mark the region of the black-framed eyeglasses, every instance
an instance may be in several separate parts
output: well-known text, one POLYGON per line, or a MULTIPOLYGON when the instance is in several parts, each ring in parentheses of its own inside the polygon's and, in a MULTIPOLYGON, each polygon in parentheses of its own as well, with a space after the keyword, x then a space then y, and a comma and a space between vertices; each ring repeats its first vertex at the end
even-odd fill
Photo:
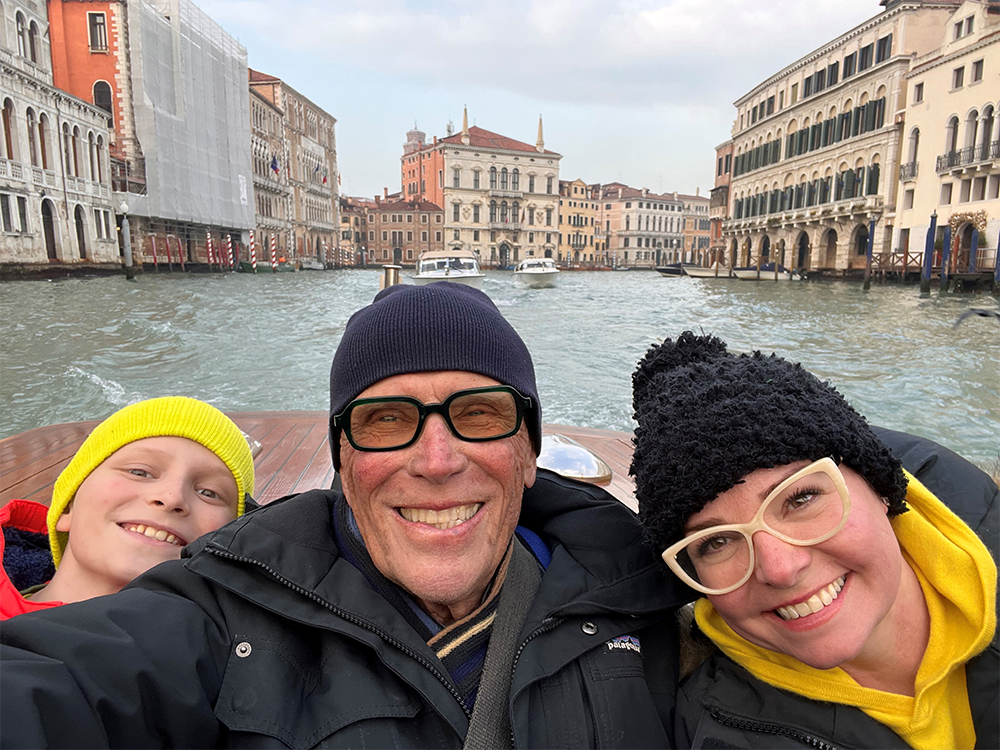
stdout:
POLYGON ((348 404, 342 412, 332 418, 332 426, 343 430, 351 446, 358 451, 388 451, 402 449, 412 445, 419 437, 426 419, 431 414, 441 414, 454 436, 466 442, 483 442, 507 438, 517 433, 522 423, 525 411, 531 407, 531 399, 509 386, 488 386, 454 392, 441 403, 425 404, 414 398, 406 396, 395 396, 357 399, 348 404))

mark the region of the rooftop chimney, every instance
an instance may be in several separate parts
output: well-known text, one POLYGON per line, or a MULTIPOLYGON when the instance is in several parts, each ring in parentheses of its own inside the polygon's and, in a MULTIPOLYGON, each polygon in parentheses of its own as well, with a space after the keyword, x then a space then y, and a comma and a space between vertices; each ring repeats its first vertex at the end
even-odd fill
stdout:
POLYGON ((383 198, 387 200, 388 198, 388 191, 387 187, 384 187, 383 190, 383 198))

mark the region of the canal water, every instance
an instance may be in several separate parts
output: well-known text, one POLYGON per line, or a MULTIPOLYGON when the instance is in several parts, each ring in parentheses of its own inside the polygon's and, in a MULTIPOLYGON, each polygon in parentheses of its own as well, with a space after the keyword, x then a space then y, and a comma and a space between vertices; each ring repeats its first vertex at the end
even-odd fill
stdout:
MULTIPOLYGON (((857 283, 670 279, 648 272, 564 272, 556 289, 518 290, 509 272, 489 271, 483 287, 522 336, 534 356, 545 422, 631 431, 630 373, 649 345, 688 329, 717 334, 735 351, 759 349, 796 360, 837 387, 872 422, 930 437, 979 462, 995 461, 1000 448, 1000 326, 997 319, 974 316, 953 328, 960 315, 971 307, 999 309, 993 298, 958 296, 921 298, 913 286, 875 286, 866 292, 857 283)), ((160 395, 185 394, 204 399, 227 411, 328 409, 328 368, 349 316, 377 293, 379 272, 361 269, 290 274, 145 274, 132 283, 121 277, 9 282, 0 285, 0 437, 42 425, 103 417, 129 402, 160 395)))

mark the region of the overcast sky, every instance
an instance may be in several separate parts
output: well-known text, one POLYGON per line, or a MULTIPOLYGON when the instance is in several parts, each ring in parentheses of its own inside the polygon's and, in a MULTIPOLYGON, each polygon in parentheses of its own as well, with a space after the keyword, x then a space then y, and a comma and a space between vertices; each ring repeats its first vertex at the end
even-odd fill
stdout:
POLYGON ((600 182, 620 181, 655 191, 708 192, 713 184, 714 147, 729 138, 735 112, 732 102, 779 69, 882 11, 877 0, 491 0, 393 0, 349 2, 318 0, 194 0, 247 48, 250 67, 279 77, 337 118, 338 155, 343 194, 367 196, 399 189, 402 146, 415 121, 429 137, 445 135, 449 119, 460 129, 463 105, 468 104, 470 123, 534 145, 539 114, 543 116, 546 147, 562 154, 560 178, 600 182))

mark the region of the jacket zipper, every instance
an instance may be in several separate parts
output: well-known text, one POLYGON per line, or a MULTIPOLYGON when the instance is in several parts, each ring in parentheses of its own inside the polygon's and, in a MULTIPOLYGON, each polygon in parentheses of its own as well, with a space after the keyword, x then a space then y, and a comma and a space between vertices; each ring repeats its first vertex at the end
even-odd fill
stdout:
MULTIPOLYGON (((518 660, 521 654, 530 641, 542 634, 552 630, 561 622, 561 618, 550 617, 546 619, 524 640, 516 653, 512 663, 511 674, 515 673, 518 660)), ((517 748, 514 735, 513 722, 511 722, 510 735, 510 748, 517 748)))
POLYGON ((714 707, 709 711, 713 719, 724 725, 745 731, 751 731, 765 734, 782 735, 802 742, 819 750, 838 750, 837 746, 818 738, 800 731, 779 725, 754 721, 748 719, 731 716, 714 707))
POLYGON ((461 696, 444 675, 430 662, 421 655, 388 634, 375 627, 366 621, 340 609, 311 592, 286 579, 265 563, 249 558, 208 546, 204 548, 213 554, 223 558, 255 565, 263 569, 276 580, 296 592, 310 599, 328 609, 342 619, 372 632, 423 666, 445 686, 457 701, 467 718, 471 718, 471 712, 467 709, 461 696))

